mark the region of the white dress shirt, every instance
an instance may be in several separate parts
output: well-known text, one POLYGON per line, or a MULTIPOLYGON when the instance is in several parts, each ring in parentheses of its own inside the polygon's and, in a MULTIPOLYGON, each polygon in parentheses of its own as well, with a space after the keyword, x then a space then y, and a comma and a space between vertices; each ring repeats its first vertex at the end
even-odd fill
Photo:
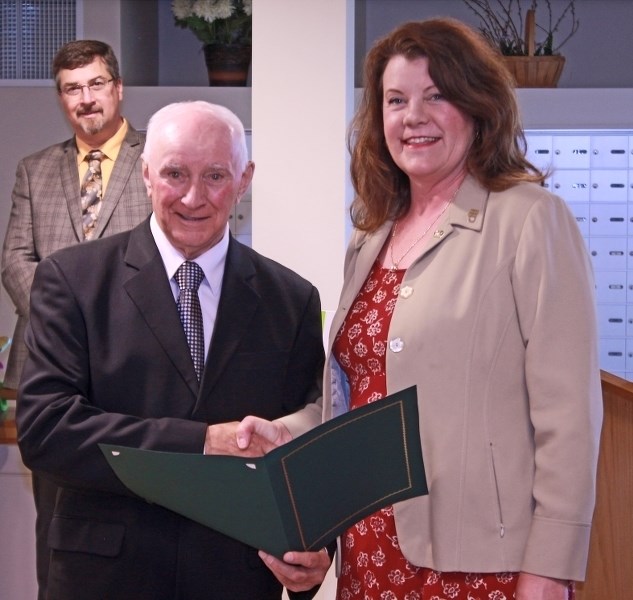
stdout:
MULTIPOLYGON (((227 223, 224 235, 218 243, 194 260, 202 269, 205 274, 198 292, 203 318, 205 356, 206 361, 216 319, 229 241, 229 227, 227 223)), ((173 247, 160 227, 153 213, 150 219, 150 228, 165 267, 167 275, 176 303, 179 295, 179 288, 174 278, 175 273, 182 263, 186 260, 180 252, 173 247)))

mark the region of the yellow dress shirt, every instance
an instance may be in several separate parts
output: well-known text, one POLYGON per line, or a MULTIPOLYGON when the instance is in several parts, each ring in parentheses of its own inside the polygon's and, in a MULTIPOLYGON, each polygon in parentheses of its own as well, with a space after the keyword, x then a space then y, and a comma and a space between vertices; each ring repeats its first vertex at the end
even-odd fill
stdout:
POLYGON ((104 154, 101 164, 102 188, 102 197, 105 196, 108 183, 117 157, 128 130, 128 123, 124 118, 122 124, 115 134, 104 144, 100 148, 95 148, 87 145, 76 137, 76 142, 78 149, 77 159, 79 174, 79 182, 83 181, 83 178, 88 169, 88 164, 85 160, 86 155, 92 150, 100 149, 104 154))

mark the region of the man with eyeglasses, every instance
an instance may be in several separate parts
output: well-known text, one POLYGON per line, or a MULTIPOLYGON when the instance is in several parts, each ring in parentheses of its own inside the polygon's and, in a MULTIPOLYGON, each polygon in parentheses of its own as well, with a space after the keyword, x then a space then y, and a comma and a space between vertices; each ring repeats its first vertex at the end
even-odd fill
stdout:
MULTIPOLYGON (((79 40, 70 42, 61 47, 54 58, 52 68, 61 107, 74 133, 72 138, 44 149, 21 160, 18 164, 12 198, 12 207, 2 254, 2 282, 16 307, 17 321, 4 381, 5 388, 16 389, 27 353, 23 338, 28 318, 30 289, 37 263, 58 249, 131 229, 145 219, 152 210, 144 185, 141 166, 144 135, 134 130, 119 112, 124 91, 117 60, 111 46, 99 41, 79 40), (92 200, 88 209, 81 190, 92 173, 99 187, 92 182, 92 200), (98 150, 98 161, 93 159, 98 150)), ((53 484, 34 474, 33 485, 37 515, 36 527, 38 598, 45 599, 49 557, 47 538, 57 490, 53 484)))

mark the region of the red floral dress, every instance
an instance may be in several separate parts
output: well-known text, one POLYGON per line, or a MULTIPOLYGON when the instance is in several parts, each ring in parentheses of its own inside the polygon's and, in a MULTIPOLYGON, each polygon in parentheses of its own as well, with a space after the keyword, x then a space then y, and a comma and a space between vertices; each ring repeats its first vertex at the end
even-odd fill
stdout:
MULTIPOLYGON (((342 536, 341 571, 337 586, 337 600, 509 600, 513 598, 519 573, 478 574, 457 572, 447 573, 413 565, 404 558, 399 547, 392 507, 387 507, 361 520, 342 536)), ((334 342, 333 352, 349 380, 351 397, 349 406, 353 409, 386 396, 386 377, 385 368, 389 325, 400 291, 400 285, 406 270, 388 270, 376 263, 369 274, 334 342)))

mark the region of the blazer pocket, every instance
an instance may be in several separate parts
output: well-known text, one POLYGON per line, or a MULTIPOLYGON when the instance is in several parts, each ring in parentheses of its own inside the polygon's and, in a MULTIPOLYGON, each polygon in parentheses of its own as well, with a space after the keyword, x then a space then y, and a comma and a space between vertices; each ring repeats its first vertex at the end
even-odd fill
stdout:
POLYGON ((108 557, 116 557, 120 553, 125 533, 125 526, 122 524, 102 522, 77 518, 54 516, 50 525, 48 537, 48 543, 51 549, 63 551, 88 553, 108 557))

